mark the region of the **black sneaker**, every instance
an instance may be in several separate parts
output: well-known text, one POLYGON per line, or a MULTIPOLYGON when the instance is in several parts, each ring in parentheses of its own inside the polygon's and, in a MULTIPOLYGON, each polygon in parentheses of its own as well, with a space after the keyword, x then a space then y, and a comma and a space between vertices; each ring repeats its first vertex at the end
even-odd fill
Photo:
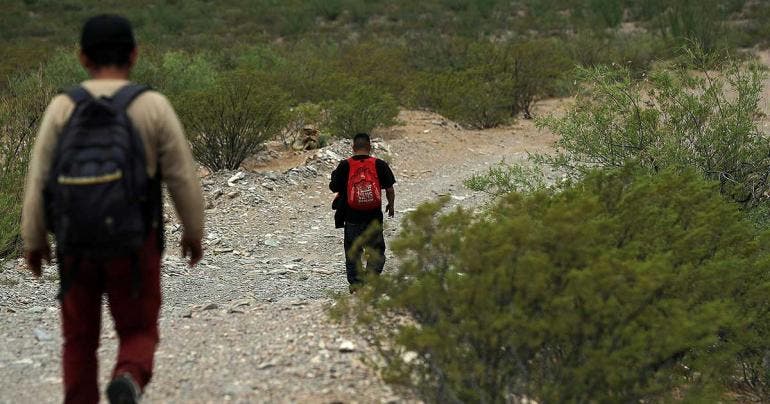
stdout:
POLYGON ((140 396, 140 389, 138 385, 130 374, 126 373, 118 376, 110 382, 107 388, 107 394, 110 404, 135 404, 139 402, 140 396))

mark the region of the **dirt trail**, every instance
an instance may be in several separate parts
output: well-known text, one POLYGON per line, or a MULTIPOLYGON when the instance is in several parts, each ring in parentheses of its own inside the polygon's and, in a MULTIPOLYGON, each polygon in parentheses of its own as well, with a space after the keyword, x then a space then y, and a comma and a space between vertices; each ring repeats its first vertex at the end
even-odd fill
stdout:
MULTIPOLYGON (((198 268, 188 270, 171 247, 164 261, 163 278, 164 300, 161 322, 161 341, 156 362, 156 374, 144 402, 391 402, 403 400, 362 363, 361 357, 369 352, 363 339, 329 320, 325 313, 332 293, 346 291, 342 249, 342 232, 334 229, 327 186, 331 164, 316 159, 290 172, 247 173, 229 187, 227 180, 234 172, 213 175, 202 179, 209 206, 207 213, 207 256, 198 268)), ((531 121, 520 121, 509 127, 483 131, 465 131, 437 115, 405 110, 399 117, 404 124, 381 132, 385 144, 377 153, 390 161, 397 177, 397 218, 386 223, 386 234, 389 239, 397 232, 399 220, 406 211, 443 193, 454 196, 453 203, 475 205, 486 198, 463 187, 462 180, 503 159, 510 161, 523 158, 527 151, 548 150, 555 138, 534 128, 531 121)), ((0 403, 52 403, 61 401, 59 318, 55 295, 55 268, 47 268, 44 280, 34 280, 17 265, 0 269, 0 339, 0 403)), ((107 312, 99 355, 103 382, 107 379, 114 356, 116 340, 107 312)), ((167 224, 170 246, 178 240, 178 226, 173 219, 167 224)), ((541 104, 541 111, 556 109, 562 101, 551 101, 541 104)), ((311 157, 311 153, 294 158, 299 162, 311 157)), ((347 147, 338 145, 332 149, 342 153, 347 147)), ((393 260, 385 268, 392 271, 393 260)))

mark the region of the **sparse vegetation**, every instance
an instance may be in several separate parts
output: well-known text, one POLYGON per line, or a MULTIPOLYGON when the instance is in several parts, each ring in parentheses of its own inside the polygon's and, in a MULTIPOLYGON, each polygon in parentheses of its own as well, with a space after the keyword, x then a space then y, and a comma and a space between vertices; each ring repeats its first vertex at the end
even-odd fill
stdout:
POLYGON ((718 183, 705 181, 695 170, 663 169, 657 176, 635 165, 589 173, 580 181, 566 186, 559 192, 510 193, 480 215, 460 209, 441 214, 445 201, 427 204, 408 216, 393 248, 401 263, 393 275, 375 278, 352 299, 342 299, 336 313, 351 317, 362 334, 371 335, 382 356, 381 371, 391 382, 407 387, 429 402, 510 402, 525 397, 540 402, 616 402, 665 401, 676 397, 697 401, 715 401, 737 381, 750 382, 739 371, 743 366, 753 371, 744 374, 764 380, 765 365, 757 354, 766 351, 767 302, 768 266, 767 233, 759 237, 735 205, 718 195, 718 183))
MULTIPOLYGON (((769 44, 770 3, 739 0, 568 0, 282 1, 210 0, 168 1, 26 0, 6 3, 0 17, 0 76, 0 146, 0 258, 18 254, 21 192, 29 152, 39 118, 54 93, 85 78, 75 59, 73 44, 83 18, 102 11, 124 13, 135 23, 142 53, 134 78, 164 92, 178 109, 197 159, 212 170, 235 169, 268 140, 278 138, 291 147, 306 124, 320 129, 318 144, 393 123, 400 107, 431 109, 469 128, 491 128, 534 116, 532 105, 542 98, 577 93, 577 102, 563 116, 535 117, 539 125, 560 137, 556 155, 532 155, 533 165, 501 165, 468 180, 467 186, 499 197, 485 212, 443 211, 443 202, 431 203, 410 214, 394 249, 401 259, 397 274, 376 279, 338 309, 371 336, 382 352, 384 376, 431 402, 509 402, 526 397, 542 402, 717 401, 725 391, 766 401, 770 394, 768 297, 767 204, 770 143, 755 123, 763 72, 749 64, 713 58, 744 48, 769 44), (693 58, 681 58, 672 50, 697 44, 704 50, 693 58), (542 172, 568 177, 554 188, 542 172)), ((14 286, 10 279, 0 277, 0 286, 14 286)))

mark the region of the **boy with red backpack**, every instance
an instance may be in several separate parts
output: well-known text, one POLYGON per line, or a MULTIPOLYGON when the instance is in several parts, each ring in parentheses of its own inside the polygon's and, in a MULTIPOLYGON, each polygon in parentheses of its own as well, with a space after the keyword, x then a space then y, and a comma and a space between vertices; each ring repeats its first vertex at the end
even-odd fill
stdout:
POLYGON ((344 227, 344 242, 347 278, 352 290, 362 282, 358 272, 365 248, 371 257, 367 263, 367 270, 377 274, 382 272, 385 261, 385 243, 382 228, 383 219, 382 204, 382 190, 385 190, 387 201, 386 210, 390 218, 394 216, 395 191, 393 187, 396 181, 392 171, 386 162, 371 156, 371 141, 368 134, 360 133, 353 138, 353 156, 340 162, 338 166, 331 174, 330 190, 338 194, 334 204, 337 212, 335 216, 336 228, 344 227), (376 226, 373 234, 367 231, 372 225, 376 226), (358 240, 363 236, 367 236, 366 240, 358 240))
POLYGON ((47 231, 55 235, 61 287, 60 292, 63 344, 64 402, 69 403, 97 403, 100 397, 97 378, 97 352, 101 330, 102 296, 106 294, 119 341, 118 358, 106 393, 111 403, 135 403, 152 377, 154 350, 159 340, 158 319, 161 302, 160 263, 163 247, 162 182, 167 185, 184 229, 181 248, 192 267, 202 258, 203 198, 189 145, 173 108, 163 95, 127 81, 138 54, 131 26, 125 17, 102 15, 87 20, 82 31, 80 61, 91 77, 79 86, 53 99, 45 112, 32 153, 24 197, 22 229, 26 260, 34 275, 40 277, 42 260, 50 260, 47 231))

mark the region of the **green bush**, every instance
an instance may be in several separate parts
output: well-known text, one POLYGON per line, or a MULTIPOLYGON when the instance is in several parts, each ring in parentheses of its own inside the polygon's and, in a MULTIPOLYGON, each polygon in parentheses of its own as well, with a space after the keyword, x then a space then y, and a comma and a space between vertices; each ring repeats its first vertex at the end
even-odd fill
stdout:
POLYGON ((498 83, 487 81, 480 69, 469 69, 465 71, 439 74, 423 74, 417 84, 416 95, 416 103, 419 107, 431 109, 467 127, 481 129, 494 127, 507 123, 511 118, 511 112, 510 107, 513 102, 509 93, 498 83))
POLYGON ((663 36, 675 39, 682 44, 694 42, 698 43, 710 52, 728 46, 729 34, 733 29, 728 27, 728 20, 731 14, 741 10, 746 0, 646 0, 641 7, 649 7, 656 11, 650 18, 651 23, 663 36))
POLYGON ((149 52, 141 54, 136 67, 132 75, 132 80, 149 85, 165 94, 174 102, 184 95, 192 93, 203 93, 214 88, 220 74, 211 61, 212 55, 204 53, 189 54, 181 51, 163 52, 149 52))
POLYGON ((721 71, 716 72, 705 69, 693 74, 689 64, 679 69, 658 69, 641 81, 634 79, 628 69, 619 67, 603 67, 581 70, 580 77, 583 86, 574 105, 564 114, 538 120, 538 126, 551 130, 559 137, 556 154, 534 159, 574 178, 596 167, 620 167, 630 160, 636 161, 653 173, 672 166, 693 167, 705 177, 719 182, 721 193, 749 208, 759 205, 770 190, 767 174, 770 170, 770 140, 759 129, 756 119, 760 113, 759 106, 764 72, 754 65, 745 66, 735 63, 725 63, 721 71))
POLYGON ((495 197, 503 196, 512 192, 532 192, 546 188, 547 184, 545 180, 545 175, 540 167, 530 165, 518 164, 509 164, 504 162, 505 161, 493 166, 482 174, 476 174, 464 181, 464 185, 471 190, 485 192, 495 197))
POLYGON ((615 171, 593 172, 561 192, 511 193, 481 215, 458 209, 441 215, 445 200, 423 206, 407 216, 393 249, 400 262, 395 274, 373 278, 353 299, 342 298, 334 312, 353 318, 360 334, 369 336, 381 354, 378 364, 387 380, 410 389, 429 402, 504 403, 527 398, 544 403, 569 402, 655 402, 684 399, 705 402, 717 402, 733 377, 739 378, 735 353, 741 350, 765 351, 768 322, 767 307, 770 262, 766 240, 757 238, 753 226, 743 218, 737 207, 720 197, 717 184, 704 181, 696 171, 667 169, 654 176, 632 165, 615 171))
POLYGON ((520 112, 528 119, 532 118, 531 108, 534 102, 541 98, 551 97, 562 94, 563 83, 562 78, 574 68, 574 64, 563 49, 563 43, 553 40, 532 40, 525 42, 517 43, 506 49, 505 67, 502 74, 510 76, 513 83, 513 98, 515 102, 512 109, 514 115, 520 112))
POLYGON ((360 82, 373 86, 396 97, 401 97, 405 92, 409 78, 413 72, 409 64, 407 50, 402 45, 365 41, 342 49, 337 59, 337 63, 341 71, 360 82))
POLYGON ((194 155, 199 162, 212 170, 237 169, 244 160, 261 149, 266 141, 279 135, 287 125, 289 107, 287 97, 280 89, 266 84, 260 78, 243 74, 234 74, 217 84, 213 90, 203 93, 186 93, 180 107, 181 116, 188 130, 194 155))
POLYGON ((328 114, 328 120, 326 128, 333 136, 351 138, 358 133, 368 133, 376 127, 393 125, 399 112, 399 107, 397 102, 391 95, 380 92, 376 87, 360 85, 342 98, 324 104, 328 114))
POLYGON ((410 96, 410 105, 434 110, 468 127, 481 129, 494 127, 507 123, 521 112, 526 119, 532 117, 531 108, 535 100, 563 94, 563 75, 572 69, 572 61, 557 40, 529 40, 512 44, 473 43, 464 45, 464 57, 451 56, 450 59, 459 69, 440 73, 426 72, 417 75, 410 96))

